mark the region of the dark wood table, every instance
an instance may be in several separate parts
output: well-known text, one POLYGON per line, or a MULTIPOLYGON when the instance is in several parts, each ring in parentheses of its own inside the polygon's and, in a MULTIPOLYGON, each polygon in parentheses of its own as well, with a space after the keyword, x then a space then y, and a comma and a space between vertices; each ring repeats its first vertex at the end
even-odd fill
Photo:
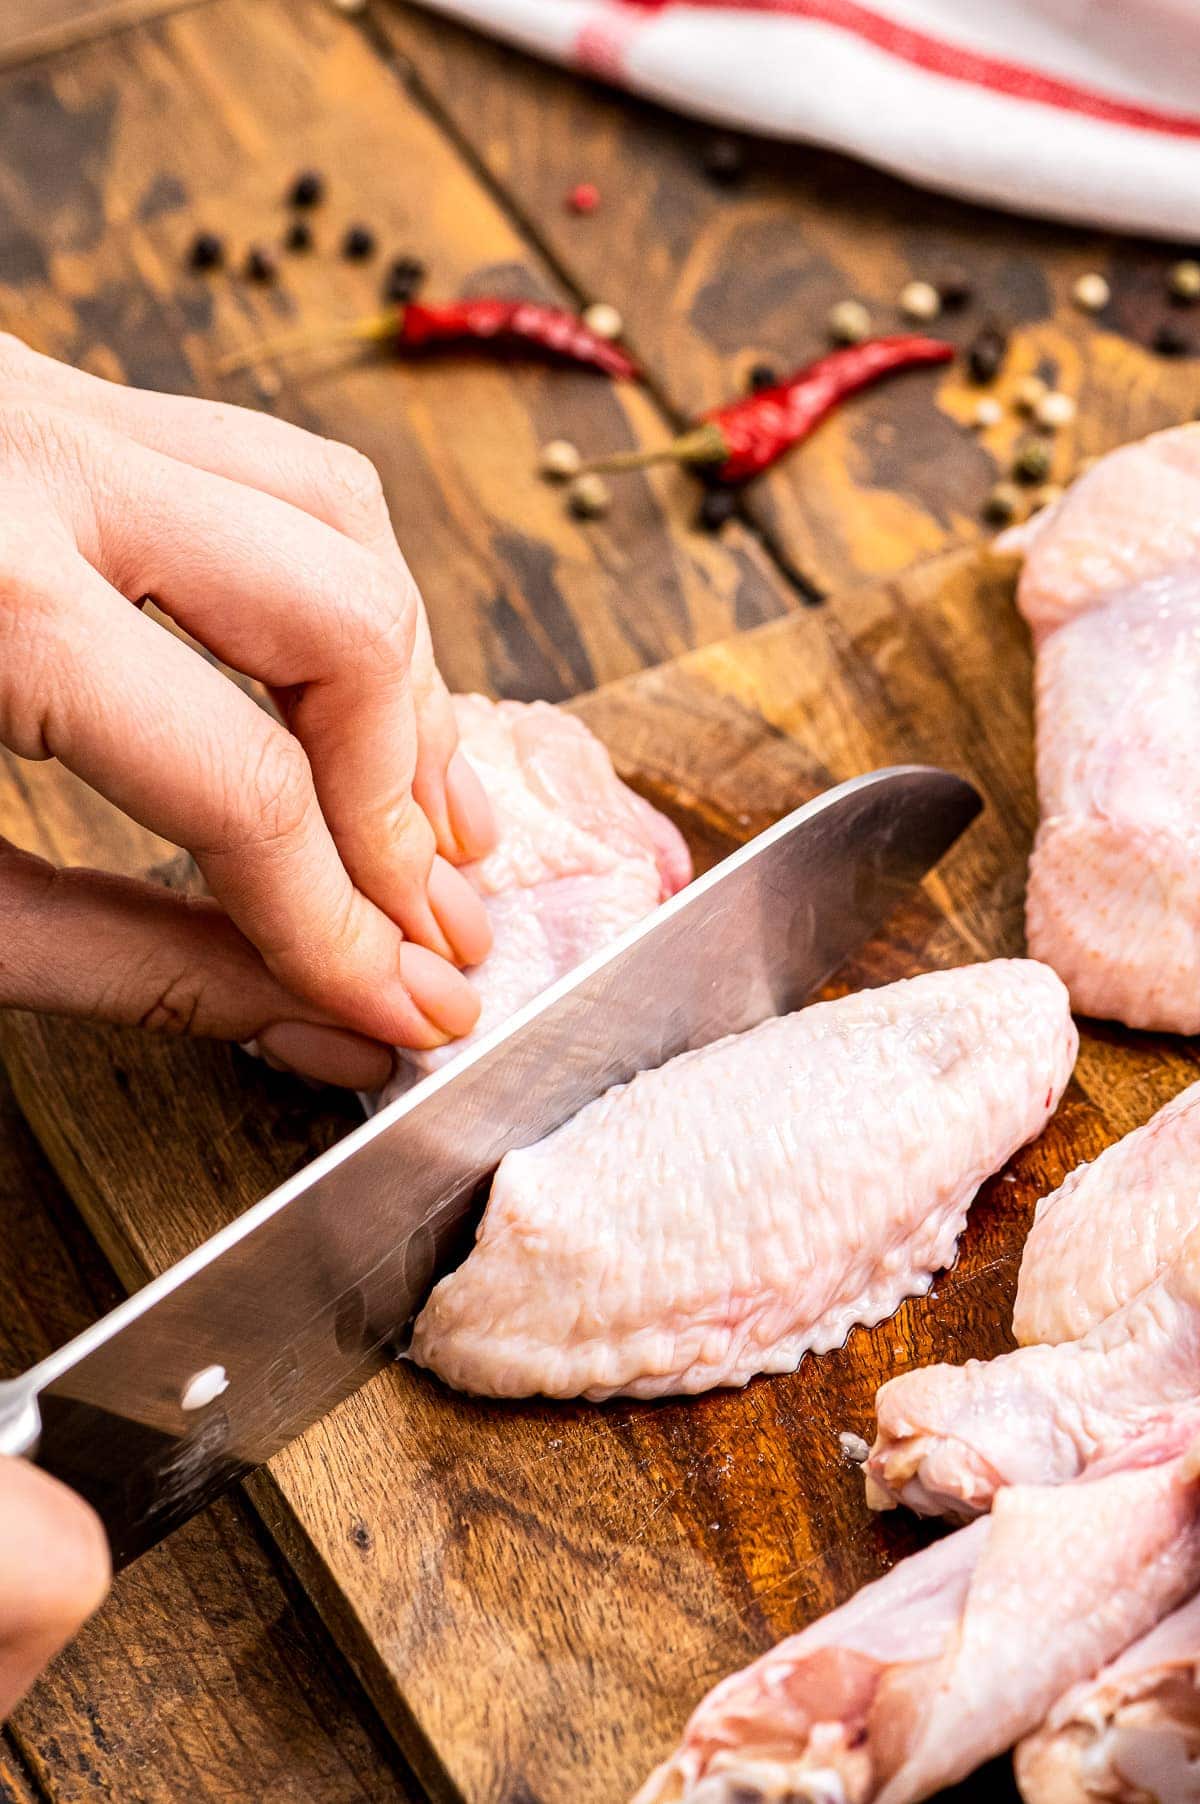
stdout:
MULTIPOLYGON (((737 390, 755 360, 792 365, 819 349, 828 305, 854 293, 890 328, 903 281, 965 269, 977 300, 949 329, 963 339, 990 313, 1014 327, 1007 382, 1038 371, 1077 396, 1078 419, 1055 439, 1056 476, 1119 441, 1192 416, 1200 402, 1200 363, 1156 357, 1146 346, 1162 316, 1168 249, 1019 221, 934 198, 820 152, 748 143, 745 180, 719 187, 704 173, 706 130, 562 75, 397 3, 352 12, 317 0, 9 0, 0 20, 0 326, 101 375, 260 405, 362 447, 381 467, 402 540, 428 601, 442 665, 452 686, 561 700, 796 609, 825 603, 836 621, 839 591, 981 534, 981 503, 1021 428, 1012 416, 983 439, 963 431, 974 397, 965 379, 899 385, 865 397, 746 496, 719 535, 697 530, 695 483, 674 470, 628 480, 606 520, 582 526, 532 473, 539 444, 561 434, 593 447, 654 442, 698 408, 737 390), (394 370, 340 357, 222 379, 219 355, 290 321, 343 316, 374 304, 379 266, 351 267, 330 253, 351 220, 368 221, 387 248, 422 255, 440 293, 491 290, 617 304, 650 379, 644 390, 619 391, 584 375, 479 364, 394 370), (215 225, 237 247, 279 235, 283 187, 306 164, 329 174, 317 256, 289 260, 275 289, 186 273, 185 249, 198 226, 215 225), (1113 303, 1097 320, 1070 305, 1071 283, 1090 268, 1109 276, 1113 303), (584 219, 565 208, 567 188, 585 178, 601 189, 600 210, 584 219)), ((0 1800, 391 1799, 423 1795, 260 1515, 236 1492, 120 1578, 109 1604, 18 1711, 0 1741, 0 1800)), ((117 1281, 5 1089, 0 1089, 0 1363, 16 1371, 74 1331, 119 1294, 117 1281)), ((89 855, 55 774, 7 761, 0 776, 0 831, 65 861, 89 855)), ((98 811, 95 830, 115 867, 143 868, 146 842, 98 811)))

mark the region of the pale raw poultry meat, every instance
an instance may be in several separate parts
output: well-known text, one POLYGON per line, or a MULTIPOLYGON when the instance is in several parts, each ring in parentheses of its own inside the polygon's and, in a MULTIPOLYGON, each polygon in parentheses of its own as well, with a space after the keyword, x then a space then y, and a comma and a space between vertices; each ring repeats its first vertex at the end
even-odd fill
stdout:
POLYGON ((988 1361, 971 1360, 962 1366, 934 1365, 903 1374, 882 1387, 876 1401, 878 1429, 866 1466, 868 1500, 877 1508, 902 1503, 920 1513, 966 1519, 991 1507, 998 1489, 1015 1483, 1058 1484, 1076 1477, 1090 1465, 1134 1444, 1158 1444, 1178 1432, 1194 1435, 1200 1418, 1200 1229, 1195 1229, 1161 1277, 1077 1341, 1024 1347, 988 1361))
POLYGON ((447 1062, 689 882, 693 870, 687 846, 672 823, 619 780, 604 745, 579 721, 546 703, 492 702, 477 694, 454 697, 461 749, 480 776, 493 808, 499 838, 492 852, 463 870, 485 900, 495 938, 487 959, 470 973, 481 1000, 481 1015, 472 1035, 430 1054, 405 1054, 399 1075, 380 1097, 382 1103, 409 1086, 415 1077, 447 1062))
POLYGON ((1040 1200, 1022 1257, 1013 1321, 1014 1337, 1023 1345, 1078 1339, 1149 1285, 1178 1254, 1190 1231, 1200 1223, 1200 1086, 1184 1090, 1143 1125, 1070 1174, 1059 1190, 1040 1200))
POLYGON ((458 1388, 496 1396, 654 1396, 744 1383, 757 1373, 793 1370, 805 1351, 838 1347, 853 1324, 881 1322, 949 1262, 978 1185, 1043 1128, 1069 1077, 1078 1043, 1064 988, 1047 966, 1002 960, 915 978, 819 1004, 686 1054, 607 1093, 555 1133, 501 1162, 473 1251, 435 1290, 415 1326, 412 1356, 458 1388))
POLYGON ((1198 1595, 1165 1619, 1096 1675, 1072 1688, 1052 1709, 1044 1725, 1019 1745, 1014 1759, 1018 1784, 1026 1804, 1197 1804, 1200 1799, 1200 1599, 1198 1595))
POLYGON ((717 1686, 693 1713, 677 1750, 637 1794, 641 1804, 801 1804, 913 1804, 963 1777, 1039 1725, 1067 1688, 1092 1674, 1184 1601, 1200 1582, 1200 1508, 1188 1457, 1058 1487, 1013 1487, 998 1494, 993 1512, 909 1558, 846 1604, 717 1686))
POLYGON ((1060 504, 1001 542, 1028 551, 1017 598, 1032 628, 1037 654, 1037 775, 1041 818, 1030 866, 1026 913, 1029 952, 1051 964, 1067 983, 1075 1010, 1141 1027, 1192 1034, 1200 1030, 1200 558, 1200 426, 1188 425, 1118 450, 1077 481, 1060 504))

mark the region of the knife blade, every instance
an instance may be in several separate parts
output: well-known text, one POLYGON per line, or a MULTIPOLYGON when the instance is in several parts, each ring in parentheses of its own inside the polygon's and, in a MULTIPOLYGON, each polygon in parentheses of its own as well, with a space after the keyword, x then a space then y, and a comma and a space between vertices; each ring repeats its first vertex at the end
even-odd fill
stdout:
POLYGON ((0 1452, 24 1453, 87 1497, 103 1517, 118 1565, 136 1557, 242 1474, 266 1460, 403 1350, 405 1329, 464 1240, 488 1180, 504 1153, 542 1138, 610 1086, 689 1049, 799 1006, 923 878, 979 811, 981 798, 969 783, 944 771, 912 765, 874 772, 828 791, 749 842, 438 1072, 427 1077, 99 1322, 18 1379, 0 1385, 0 1452))

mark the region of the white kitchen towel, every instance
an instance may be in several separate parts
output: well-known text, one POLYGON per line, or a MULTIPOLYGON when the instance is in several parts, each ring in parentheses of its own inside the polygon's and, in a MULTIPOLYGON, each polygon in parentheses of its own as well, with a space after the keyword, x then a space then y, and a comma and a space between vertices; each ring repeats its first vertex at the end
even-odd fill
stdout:
POLYGON ((423 0, 427 6, 532 51, 722 125, 834 147, 935 189, 1014 210, 1180 240, 1200 240, 1200 0, 830 0, 423 0))

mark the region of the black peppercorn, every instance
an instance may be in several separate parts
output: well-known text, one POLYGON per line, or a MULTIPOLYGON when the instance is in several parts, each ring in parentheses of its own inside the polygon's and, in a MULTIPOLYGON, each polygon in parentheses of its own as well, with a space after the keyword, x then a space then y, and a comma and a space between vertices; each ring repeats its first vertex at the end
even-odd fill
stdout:
POLYGON ((728 489, 714 487, 707 491, 701 504, 698 515, 698 525, 704 530, 712 532, 717 531, 726 524, 735 512, 736 502, 734 494, 728 489))
POLYGON ((275 259, 271 252, 260 246, 252 246, 247 252, 243 267, 243 273, 246 279, 254 282, 267 283, 274 281, 278 272, 278 267, 275 259))
POLYGON ((755 363, 748 373, 747 384, 751 393, 757 393, 778 385, 780 378, 777 370, 771 365, 764 363, 755 363))
POLYGON ((987 383, 994 379, 1002 367, 1008 348, 1007 336, 996 325, 984 326, 968 348, 967 359, 969 371, 973 380, 979 383, 987 383))
POLYGON ((312 249, 314 240, 311 226, 305 218, 297 218, 290 223, 284 239, 285 248, 290 252, 306 252, 312 249))
POLYGON ((382 287, 382 298, 386 304, 402 305, 414 299, 425 279, 427 267, 418 259, 411 256, 403 256, 394 260, 387 270, 382 287))
POLYGON ((744 147, 738 139, 727 134, 718 134, 709 139, 704 151, 703 162, 704 171, 709 180, 719 185, 732 186, 742 182, 746 173, 746 157, 744 147))
POLYGON ((1190 337, 1171 321, 1161 323, 1154 334, 1152 342, 1153 349, 1160 355, 1170 357, 1180 357, 1189 355, 1193 349, 1193 343, 1190 337))
POLYGON ((354 224, 347 229, 342 242, 342 254, 348 261, 363 261, 368 259, 375 253, 376 241, 374 233, 364 225, 354 224))
POLYGON ((193 240, 188 253, 188 261, 191 268, 197 271, 204 271, 218 268, 224 261, 225 249, 223 240, 212 231, 199 231, 193 240))
POLYGON ((294 179, 288 195, 288 203, 292 206, 300 208, 310 208, 319 204, 323 199, 325 190, 324 178, 317 171, 307 170, 299 173, 294 179))
POLYGON ((935 285, 944 311, 949 312, 961 311, 972 301, 974 293, 973 285, 968 275, 958 270, 946 273, 935 285))

